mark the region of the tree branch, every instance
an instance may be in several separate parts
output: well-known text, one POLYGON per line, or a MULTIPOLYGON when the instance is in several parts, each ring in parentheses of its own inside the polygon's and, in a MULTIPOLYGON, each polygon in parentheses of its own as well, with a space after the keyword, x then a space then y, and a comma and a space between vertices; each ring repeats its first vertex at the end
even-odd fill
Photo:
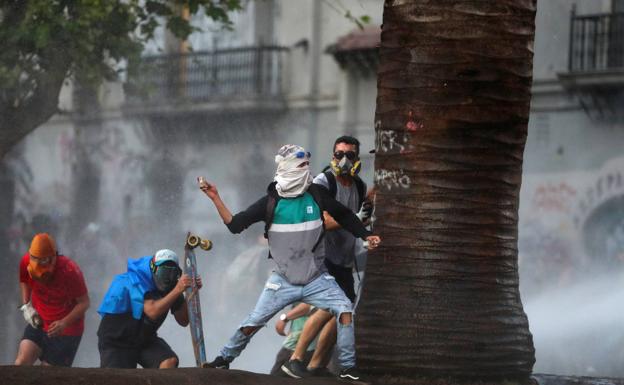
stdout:
POLYGON ((52 70, 42 72, 39 76, 37 80, 38 85, 33 95, 25 103, 17 105, 5 105, 0 113, 0 159, 3 159, 13 146, 20 142, 19 141, 36 128, 51 118, 58 110, 58 101, 61 88, 69 70, 70 64, 69 60, 65 58, 61 55, 55 54, 51 62, 52 70))

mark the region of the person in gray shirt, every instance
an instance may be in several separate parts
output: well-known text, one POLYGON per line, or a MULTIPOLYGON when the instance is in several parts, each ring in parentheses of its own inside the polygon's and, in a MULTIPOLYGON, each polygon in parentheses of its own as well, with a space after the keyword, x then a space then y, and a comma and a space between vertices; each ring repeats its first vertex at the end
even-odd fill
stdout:
MULTIPOLYGON (((357 175, 361 167, 359 156, 360 143, 356 138, 349 136, 340 136, 335 142, 329 169, 318 175, 314 178, 313 183, 324 187, 329 191, 331 196, 355 213, 366 225, 369 220, 372 210, 372 204, 366 200, 366 185, 357 175)), ((336 341, 336 319, 327 311, 319 310, 307 320, 296 347, 289 361, 282 366, 282 371, 289 376, 297 378, 313 376, 330 376, 331 374, 326 368, 333 347, 336 341), (319 335, 318 346, 307 367, 302 363, 309 344, 315 339, 319 335)), ((337 283, 351 302, 355 304, 356 296, 352 271, 356 255, 357 239, 350 233, 341 227, 326 211, 324 217, 326 231, 325 236, 325 265, 329 273, 335 277, 337 283)))

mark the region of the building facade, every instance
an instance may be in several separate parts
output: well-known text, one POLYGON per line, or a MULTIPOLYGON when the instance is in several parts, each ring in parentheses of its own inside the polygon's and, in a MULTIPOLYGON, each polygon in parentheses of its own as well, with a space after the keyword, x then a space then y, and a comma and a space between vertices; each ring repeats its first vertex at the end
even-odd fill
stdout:
POLYGON ((519 225, 519 258, 522 295, 536 342, 537 359, 536 370, 546 372, 620 376, 624 375, 620 363, 624 357, 622 323, 624 316, 614 304, 623 301, 624 241, 624 15, 624 2, 620 0, 586 1, 547 0, 538 2, 536 25, 533 95, 528 137, 525 151, 519 225))

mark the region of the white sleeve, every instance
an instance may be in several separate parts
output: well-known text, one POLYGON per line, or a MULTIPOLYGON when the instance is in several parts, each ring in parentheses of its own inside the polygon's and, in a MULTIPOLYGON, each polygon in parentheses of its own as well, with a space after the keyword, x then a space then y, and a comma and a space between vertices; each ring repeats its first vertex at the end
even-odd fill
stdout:
POLYGON ((320 173, 313 179, 313 183, 316 184, 323 186, 328 189, 329 189, 329 184, 326 176, 325 173, 320 173))

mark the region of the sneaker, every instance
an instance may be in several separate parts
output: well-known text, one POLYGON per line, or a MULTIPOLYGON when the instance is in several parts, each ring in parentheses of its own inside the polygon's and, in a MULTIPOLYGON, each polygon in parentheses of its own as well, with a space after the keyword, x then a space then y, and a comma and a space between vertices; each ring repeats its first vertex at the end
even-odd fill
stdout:
POLYGON ((229 369, 229 365, 230 361, 227 361, 224 357, 220 356, 218 356, 211 362, 205 363, 206 366, 210 368, 223 369, 229 369))
POLYGON ((301 360, 293 359, 288 361, 281 366, 281 370, 289 376, 295 378, 301 378, 310 377, 310 373, 308 372, 306 367, 301 360))
POLYGON ((338 376, 338 378, 342 380, 353 381, 363 382, 365 381, 363 377, 356 367, 350 367, 352 368, 343 369, 338 376))
POLYGON ((334 377, 335 375, 325 367, 318 367, 316 368, 308 368, 308 373, 313 377, 334 377))

